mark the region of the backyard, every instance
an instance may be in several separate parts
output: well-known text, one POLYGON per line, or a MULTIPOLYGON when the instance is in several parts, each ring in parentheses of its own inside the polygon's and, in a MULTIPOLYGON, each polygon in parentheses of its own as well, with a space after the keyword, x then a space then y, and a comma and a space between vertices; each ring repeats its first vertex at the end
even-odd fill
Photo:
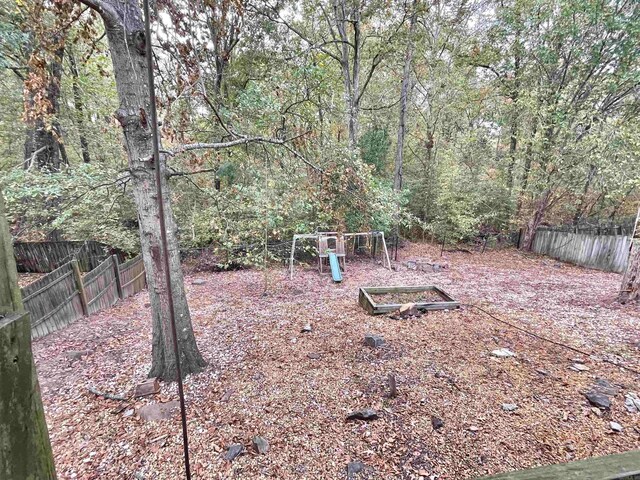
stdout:
MULTIPOLYGON (((401 250, 393 272, 366 258, 348 263, 342 284, 336 284, 313 268, 297 268, 292 280, 284 268, 188 274, 185 281, 198 345, 209 367, 185 380, 191 459, 195 479, 231 478, 326 479, 345 478, 350 461, 356 479, 459 479, 631 450, 640 448, 640 414, 627 411, 624 394, 640 391, 636 371, 640 369, 640 311, 637 306, 615 303, 621 276, 559 263, 552 259, 510 249, 482 253, 446 252, 441 259, 439 247, 414 243, 401 250), (369 316, 358 304, 359 286, 436 285, 462 304, 461 310, 435 311, 416 317, 369 316), (584 395, 599 378, 609 382, 611 409, 596 409, 584 395), (542 336, 594 355, 587 356, 525 333, 493 319, 470 305, 477 305, 501 319, 542 336), (352 411, 373 408, 380 418, 372 421, 345 420, 352 411), (437 272, 408 269, 407 260, 426 261, 444 266, 437 272), (266 455, 256 454, 250 443, 257 434, 271 445, 266 455), (230 462, 224 458, 230 444, 244 444, 245 452, 230 462), (381 335, 386 343, 376 349, 364 345, 365 334, 381 335), (516 356, 500 358, 491 352, 506 348, 516 356), (387 376, 395 377, 398 395, 391 395, 387 376)), ((159 395, 133 399, 132 388, 145 380, 151 365, 150 305, 146 291, 34 342, 34 352, 58 475, 62 479, 176 479, 182 474, 182 444, 179 413, 166 420, 150 422, 140 420, 139 408, 151 403, 176 400, 176 384, 162 383, 159 395), (124 401, 109 399, 89 391, 127 397, 124 401)))

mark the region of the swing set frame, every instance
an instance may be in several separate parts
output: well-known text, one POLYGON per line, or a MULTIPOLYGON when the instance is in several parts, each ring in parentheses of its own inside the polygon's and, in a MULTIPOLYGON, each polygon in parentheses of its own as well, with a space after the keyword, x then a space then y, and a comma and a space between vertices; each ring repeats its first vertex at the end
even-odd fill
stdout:
POLYGON ((385 238, 384 231, 379 231, 359 232, 355 233, 325 232, 318 231, 318 232, 307 234, 294 234, 292 241, 291 252, 289 261, 290 279, 293 279, 295 256, 295 248, 298 240, 315 240, 318 252, 319 270, 322 274, 322 263, 323 259, 328 257, 328 251, 333 251, 342 259, 343 271, 346 266, 346 253, 345 242, 347 238, 354 238, 354 255, 356 246, 356 239, 362 237, 372 239, 381 239, 382 247, 383 266, 391 271, 391 264, 385 238), (329 240, 335 240, 336 248, 332 249, 327 248, 329 240), (322 248, 326 249, 323 253, 322 248))

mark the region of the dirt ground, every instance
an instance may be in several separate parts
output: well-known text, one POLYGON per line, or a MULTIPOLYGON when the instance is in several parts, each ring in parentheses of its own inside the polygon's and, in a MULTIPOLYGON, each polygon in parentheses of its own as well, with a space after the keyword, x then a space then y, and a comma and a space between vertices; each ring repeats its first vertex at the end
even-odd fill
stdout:
MULTIPOLYGON (((639 375, 603 361, 607 359, 640 371, 640 308, 614 303, 621 276, 580 268, 511 250, 471 254, 460 252, 439 257, 439 248, 415 244, 401 250, 400 268, 392 273, 371 261, 348 262, 343 284, 334 284, 329 275, 320 276, 315 269, 297 269, 292 281, 283 268, 269 270, 267 277, 258 270, 193 275, 186 279, 196 337, 209 366, 203 373, 189 377, 185 384, 194 479, 344 479, 348 462, 359 461, 366 466, 356 479, 461 479, 640 448, 640 415, 626 412, 623 395, 631 390, 640 393, 639 375), (369 316, 357 305, 358 286, 436 284, 466 306, 459 310, 433 312, 418 318, 402 320, 369 316), (622 387, 609 410, 598 416, 583 395, 598 377, 622 387), (493 320, 467 305, 476 304, 501 318, 539 334, 594 354, 589 357, 535 338, 493 320), (447 265, 442 272, 421 272, 401 267, 407 259, 421 259, 447 265), (364 408, 377 409, 380 419, 370 422, 344 420, 351 411, 364 408), (258 456, 251 448, 251 438, 259 434, 270 442, 270 452, 258 456), (248 451, 230 463, 222 458, 231 443, 243 443, 248 451), (367 333, 382 335, 386 344, 374 350, 362 344, 367 333), (387 375, 396 375, 398 396, 388 399, 387 375), (518 356, 498 359, 490 352, 507 347, 518 356), (580 361, 590 370, 577 372, 569 368, 580 361), (611 431, 610 420, 623 425, 621 434, 611 431), (432 415, 444 421, 444 426, 434 431, 432 415), (515 412, 503 411, 502 404, 517 404, 515 412), (307 322, 314 328, 311 333, 300 333, 307 322), (207 281, 202 285, 191 284, 196 278, 207 281)), ((94 396, 87 388, 115 394, 129 393, 150 369, 151 332, 147 299, 143 293, 33 343, 59 479, 181 479, 182 449, 179 416, 166 421, 147 423, 138 418, 137 409, 145 404, 176 399, 176 386, 163 384, 161 394, 146 399, 121 402, 94 396)))
POLYGON ((46 275, 42 273, 18 273, 18 283, 21 288, 25 287, 46 275))

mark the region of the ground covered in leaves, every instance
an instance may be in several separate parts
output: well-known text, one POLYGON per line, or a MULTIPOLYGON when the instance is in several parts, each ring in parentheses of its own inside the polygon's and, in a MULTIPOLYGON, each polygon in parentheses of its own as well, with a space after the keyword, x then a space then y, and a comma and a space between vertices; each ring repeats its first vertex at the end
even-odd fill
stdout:
MULTIPOLYGON (((640 370, 640 309, 614 303, 621 276, 577 267, 511 250, 481 253, 446 253, 441 259, 439 248, 413 244, 402 250, 396 271, 390 272, 371 260, 348 262, 343 284, 334 284, 329 275, 320 276, 316 270, 298 268, 292 281, 283 269, 233 272, 189 275, 187 285, 196 336, 209 366, 203 373, 189 377, 185 384, 194 479, 346 479, 348 462, 361 462, 364 468, 355 479, 460 479, 640 448, 640 414, 625 409, 624 393, 640 392, 639 375, 604 360, 640 370), (417 318, 369 317, 357 303, 359 286, 420 285, 436 284, 465 305, 460 310, 432 312, 417 318), (593 410, 584 394, 599 377, 620 387, 620 393, 611 397, 611 410, 593 410), (593 355, 586 356, 539 339, 491 319, 470 305, 478 305, 500 318, 593 355), (374 408, 380 417, 370 422, 344 420, 353 410, 374 408), (407 259, 443 264, 438 272, 406 269, 407 259), (251 449, 251 439, 258 434, 271 444, 268 453, 259 456, 251 449), (223 458, 229 444, 244 444, 246 452, 230 463, 223 458), (386 344, 373 350, 362 343, 365 334, 383 335, 386 344), (396 375, 397 396, 389 398, 388 374, 396 375), (500 359, 490 353, 504 347, 517 355, 500 359), (611 430, 611 420, 623 426, 622 433, 611 430), (313 331, 300 332, 309 323, 313 331)), ((150 369, 151 333, 147 297, 143 293, 33 343, 59 479, 177 479, 182 473, 182 451, 179 416, 160 422, 143 422, 137 413, 143 405, 176 399, 176 387, 162 383, 160 395, 120 402, 96 396, 88 390, 128 395, 150 369)))

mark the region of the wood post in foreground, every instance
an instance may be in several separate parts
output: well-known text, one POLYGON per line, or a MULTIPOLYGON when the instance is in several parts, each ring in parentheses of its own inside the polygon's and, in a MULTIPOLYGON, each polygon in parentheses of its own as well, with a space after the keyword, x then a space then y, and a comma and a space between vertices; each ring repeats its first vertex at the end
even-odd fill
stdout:
POLYGON ((17 282, 17 275, 10 235, 5 215, 2 194, 0 190, 0 480, 54 480, 56 476, 52 452, 45 419, 31 347, 31 327, 29 314, 24 311, 21 297, 17 282))
POLYGON ((0 477, 4 480, 50 480, 56 478, 54 463, 31 349, 31 327, 28 312, 10 314, 0 319, 0 477))

